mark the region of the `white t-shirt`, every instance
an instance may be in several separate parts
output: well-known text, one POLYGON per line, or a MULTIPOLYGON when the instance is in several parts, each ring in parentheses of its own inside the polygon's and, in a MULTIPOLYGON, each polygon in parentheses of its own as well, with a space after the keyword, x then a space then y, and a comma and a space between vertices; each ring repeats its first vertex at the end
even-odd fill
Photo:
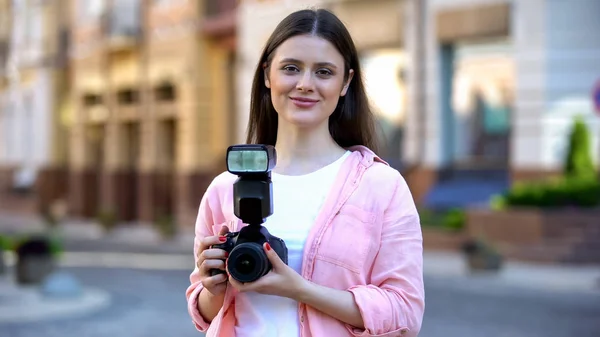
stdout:
MULTIPOLYGON (((273 191, 273 215, 269 217, 264 225, 272 235, 283 239, 288 249, 288 265, 300 274, 301 270, 304 245, 310 230, 333 184, 343 162, 351 152, 347 151, 340 159, 314 172, 299 176, 288 176, 272 173, 273 191)), ((236 337, 277 337, 281 336, 290 337, 298 336, 300 331, 298 319, 298 303, 293 300, 279 296, 265 295, 253 292, 236 294, 235 305, 236 325, 235 329, 236 337)))

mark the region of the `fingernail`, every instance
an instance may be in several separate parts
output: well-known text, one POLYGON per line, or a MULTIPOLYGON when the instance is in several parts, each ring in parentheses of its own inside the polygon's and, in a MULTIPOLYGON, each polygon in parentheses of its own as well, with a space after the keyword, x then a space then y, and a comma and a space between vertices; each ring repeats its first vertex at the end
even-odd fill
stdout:
POLYGON ((224 236, 220 236, 219 239, 219 241, 224 242, 228 239, 224 236))
POLYGON ((269 243, 266 243, 266 248, 269 252, 271 249, 271 247, 269 243))

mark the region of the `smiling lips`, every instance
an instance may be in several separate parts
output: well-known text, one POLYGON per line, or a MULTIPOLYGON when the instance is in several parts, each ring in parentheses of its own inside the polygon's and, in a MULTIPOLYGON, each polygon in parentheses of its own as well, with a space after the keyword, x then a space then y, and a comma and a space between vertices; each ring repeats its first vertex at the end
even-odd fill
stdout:
POLYGON ((303 108, 310 108, 314 106, 319 101, 317 100, 308 98, 300 97, 290 97, 290 98, 294 104, 298 107, 303 108))

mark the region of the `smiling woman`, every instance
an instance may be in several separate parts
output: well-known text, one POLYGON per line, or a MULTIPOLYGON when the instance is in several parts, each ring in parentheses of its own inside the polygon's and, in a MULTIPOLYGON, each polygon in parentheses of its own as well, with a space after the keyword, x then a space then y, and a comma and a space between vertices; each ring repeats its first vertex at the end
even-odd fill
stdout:
POLYGON ((186 293, 189 312, 197 328, 211 336, 316 336, 418 336, 425 306, 422 271, 422 238, 418 214, 407 185, 401 175, 376 154, 372 115, 365 90, 356 48, 346 28, 334 14, 325 10, 302 10, 291 14, 280 23, 267 42, 256 68, 253 82, 247 143, 275 145, 278 161, 272 172, 274 213, 264 223, 271 234, 284 240, 288 250, 287 263, 283 262, 268 242, 262 247, 272 266, 271 271, 254 282, 241 283, 226 274, 211 275, 210 270, 216 268, 229 272, 226 252, 213 246, 227 239, 223 236, 244 226, 232 213, 233 203, 232 185, 237 177, 225 172, 213 180, 202 199, 196 224, 195 252, 196 266, 190 277, 191 284, 186 293))
POLYGON ((304 128, 327 127, 328 118, 335 110, 340 98, 345 96, 355 70, 349 69, 347 76, 344 71, 344 59, 332 44, 324 38, 308 35, 299 35, 288 39, 279 46, 272 57, 271 61, 264 64, 265 72, 265 87, 271 89, 271 100, 280 120, 278 124, 279 128, 290 129, 290 124, 304 128))

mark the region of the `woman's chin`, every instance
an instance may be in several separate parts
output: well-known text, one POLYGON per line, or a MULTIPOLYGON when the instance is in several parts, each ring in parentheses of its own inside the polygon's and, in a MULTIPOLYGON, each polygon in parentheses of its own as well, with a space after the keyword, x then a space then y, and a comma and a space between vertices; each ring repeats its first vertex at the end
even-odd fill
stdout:
POLYGON ((299 115, 295 115, 285 119, 286 122, 290 125, 299 128, 305 129, 310 128, 314 128, 321 124, 324 121, 314 118, 314 116, 299 115))

